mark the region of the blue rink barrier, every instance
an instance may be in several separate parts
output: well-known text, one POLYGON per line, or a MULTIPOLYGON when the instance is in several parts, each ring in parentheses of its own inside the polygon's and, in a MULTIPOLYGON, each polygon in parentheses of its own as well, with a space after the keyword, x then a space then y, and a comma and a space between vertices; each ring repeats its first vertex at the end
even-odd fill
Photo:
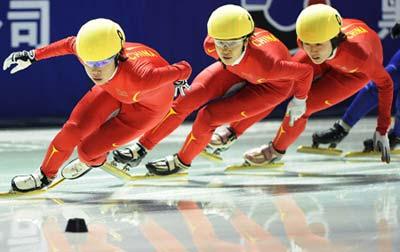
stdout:
MULTIPOLYGON (((400 18, 400 14, 396 9, 396 1, 386 0, 365 1, 361 0, 344 1, 336 0, 253 0, 231 1, 213 0, 195 1, 173 0, 120 0, 114 1, 102 0, 69 1, 33 0, 5 0, 0 2, 0 55, 1 62, 12 52, 18 50, 28 50, 76 34, 82 24, 91 19, 101 17, 109 18, 121 24, 129 41, 137 41, 148 45, 156 49, 171 63, 184 59, 193 65, 193 77, 214 60, 206 56, 202 48, 203 41, 206 34, 206 24, 211 11, 221 5, 230 3, 242 5, 252 13, 257 26, 269 29, 293 51, 296 47, 294 26, 297 16, 303 7, 316 2, 327 3, 337 8, 344 17, 359 18, 366 22, 379 33, 383 42, 386 62, 397 49, 400 42, 390 39, 389 28, 400 18)), ((66 119, 76 103, 92 85, 78 61, 72 56, 65 56, 36 63, 29 68, 14 75, 1 71, 0 76, 1 89, 0 98, 2 106, 0 113, 0 126, 60 124, 66 119)), ((319 114, 338 117, 342 114, 347 102, 319 114)), ((271 116, 280 118, 285 107, 281 106, 271 116)))

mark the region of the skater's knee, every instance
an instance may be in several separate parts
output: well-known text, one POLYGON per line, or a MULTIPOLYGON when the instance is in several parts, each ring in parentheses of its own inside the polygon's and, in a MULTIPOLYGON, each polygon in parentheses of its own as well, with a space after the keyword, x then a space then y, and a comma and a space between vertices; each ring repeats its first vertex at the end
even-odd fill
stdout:
POLYGON ((62 132, 70 137, 77 138, 80 140, 82 135, 82 131, 78 124, 76 122, 68 121, 63 125, 62 132))
POLYGON ((204 121, 205 120, 210 120, 211 118, 210 112, 207 107, 203 107, 205 108, 200 109, 197 115, 197 119, 204 121))
POLYGON ((219 126, 219 122, 217 117, 214 116, 213 117, 211 112, 206 106, 199 111, 197 116, 196 119, 197 123, 203 125, 207 125, 211 127, 217 127, 219 126))
POLYGON ((80 160, 85 163, 89 162, 92 158, 90 154, 91 153, 88 153, 85 149, 82 144, 77 147, 77 152, 79 157, 79 161, 80 160))
POLYGON ((88 148, 83 144, 79 145, 78 145, 77 149, 79 160, 86 164, 90 166, 98 166, 104 163, 105 161, 105 154, 103 155, 99 155, 99 154, 92 151, 88 148))
POLYGON ((84 163, 90 166, 98 166, 104 163, 104 162, 106 158, 106 153, 99 152, 98 148, 93 148, 93 145, 88 145, 86 141, 84 141, 80 144, 79 144, 77 148, 79 160, 80 160, 84 163))

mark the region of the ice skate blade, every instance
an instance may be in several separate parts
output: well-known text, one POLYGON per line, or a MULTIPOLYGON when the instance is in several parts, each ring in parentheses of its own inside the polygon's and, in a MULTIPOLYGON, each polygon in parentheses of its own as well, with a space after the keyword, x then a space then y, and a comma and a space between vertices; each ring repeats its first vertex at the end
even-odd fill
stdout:
MULTIPOLYGON (((347 152, 344 156, 345 158, 362 157, 372 157, 381 156, 381 153, 376 151, 368 152, 358 151, 360 152, 347 152)), ((390 152, 391 155, 400 155, 400 149, 395 149, 390 152)))
POLYGON ((37 190, 30 191, 28 192, 24 192, 12 191, 12 190, 8 192, 0 192, 0 198, 5 198, 16 197, 27 196, 36 195, 48 192, 49 191, 57 186, 62 183, 65 179, 66 178, 60 178, 52 183, 51 185, 45 188, 37 190))
POLYGON ((105 163, 104 165, 100 167, 102 170, 108 173, 113 176, 118 178, 124 181, 132 181, 148 179, 159 179, 177 177, 185 176, 189 173, 185 172, 182 172, 169 175, 165 176, 161 176, 148 173, 135 175, 132 175, 127 172, 120 169, 116 167, 109 163, 105 163))
POLYGON ((343 151, 339 149, 333 148, 323 148, 319 147, 317 148, 309 146, 304 146, 302 145, 297 148, 297 152, 302 153, 314 154, 325 155, 334 156, 338 156, 342 155, 343 151))
POLYGON ((253 165, 246 162, 240 165, 233 165, 226 167, 224 171, 226 172, 233 171, 250 170, 261 169, 265 169, 278 168, 283 166, 284 164, 284 162, 278 162, 261 165, 253 165))
POLYGON ((222 156, 217 154, 213 154, 203 150, 200 154, 200 156, 207 159, 211 161, 220 163, 224 161, 223 160, 222 156))

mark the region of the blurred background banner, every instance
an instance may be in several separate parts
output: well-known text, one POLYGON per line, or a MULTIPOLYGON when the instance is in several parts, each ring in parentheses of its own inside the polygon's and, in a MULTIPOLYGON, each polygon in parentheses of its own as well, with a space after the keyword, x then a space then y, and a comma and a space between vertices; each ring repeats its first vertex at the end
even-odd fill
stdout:
MULTIPOLYGON (((294 52, 296 48, 295 23, 297 16, 304 7, 316 3, 330 4, 339 10, 343 17, 356 18, 361 19, 378 32, 383 42, 386 63, 397 49, 400 41, 390 39, 390 28, 400 17, 400 0, 354 0, 350 1, 332 0, 253 0, 232 1, 212 0, 113 0, 72 0, 68 1, 52 0, 1 0, 0 5, 0 53, 1 63, 12 51, 27 50, 45 45, 71 35, 76 35, 82 24, 91 19, 101 17, 109 18, 119 23, 125 31, 128 41, 144 43, 156 49, 171 63, 185 59, 193 65, 193 77, 214 60, 203 53, 202 44, 207 32, 206 27, 208 17, 215 8, 228 3, 241 5, 250 11, 254 18, 257 26, 268 29, 278 37, 294 52)), ((27 126, 58 125, 66 119, 75 104, 89 88, 93 85, 74 56, 65 56, 36 63, 29 68, 14 75, 1 71, 0 76, 1 89, 0 96, 1 105, 0 114, 0 126, 27 126)), ((318 115, 341 116, 348 101, 318 115)), ((282 106, 271 115, 275 117, 282 117, 282 106)))

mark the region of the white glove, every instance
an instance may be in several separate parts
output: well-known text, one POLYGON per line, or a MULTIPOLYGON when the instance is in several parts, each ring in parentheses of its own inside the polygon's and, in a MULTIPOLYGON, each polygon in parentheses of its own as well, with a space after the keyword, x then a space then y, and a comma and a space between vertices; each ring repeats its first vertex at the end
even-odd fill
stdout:
POLYGON ((388 136, 388 134, 382 135, 377 131, 376 131, 373 138, 374 146, 374 150, 377 151, 381 152, 381 161, 383 162, 390 163, 390 146, 388 136))
POLYGON ((293 97, 293 98, 289 103, 287 107, 286 114, 287 115, 290 117, 289 122, 289 126, 293 126, 295 121, 297 120, 305 113, 306 109, 306 98, 304 99, 299 99, 295 97, 293 97))
POLYGON ((174 83, 175 88, 175 92, 174 97, 177 97, 179 95, 185 96, 185 91, 183 90, 188 89, 190 89, 190 85, 188 84, 187 80, 179 80, 174 83))
POLYGON ((35 53, 34 49, 29 51, 20 51, 11 53, 4 61, 3 64, 3 70, 7 70, 11 65, 16 64, 16 66, 15 67, 11 69, 10 73, 13 74, 30 66, 35 61, 35 53))

